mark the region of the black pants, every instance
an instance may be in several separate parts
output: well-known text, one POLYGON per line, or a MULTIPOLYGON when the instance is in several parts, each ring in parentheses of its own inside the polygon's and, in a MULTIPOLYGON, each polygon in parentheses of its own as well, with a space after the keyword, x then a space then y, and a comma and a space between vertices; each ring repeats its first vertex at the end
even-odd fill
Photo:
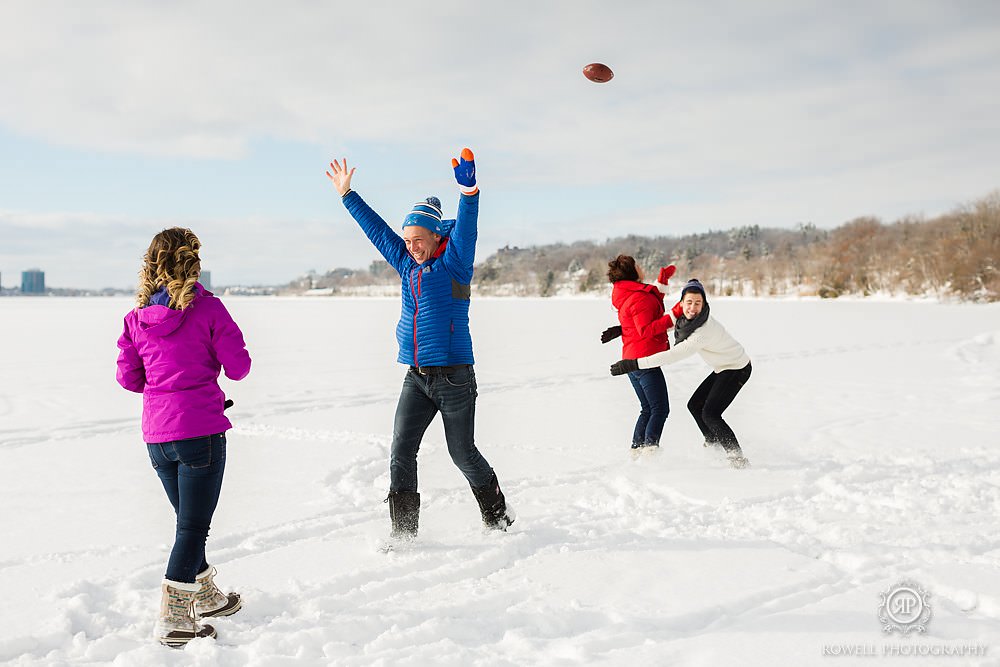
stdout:
POLYGON ((687 405, 707 443, 721 445, 727 450, 736 449, 739 445, 736 435, 722 417, 722 413, 726 410, 750 377, 752 368, 749 362, 744 368, 737 370, 727 370, 710 374, 695 391, 687 405))

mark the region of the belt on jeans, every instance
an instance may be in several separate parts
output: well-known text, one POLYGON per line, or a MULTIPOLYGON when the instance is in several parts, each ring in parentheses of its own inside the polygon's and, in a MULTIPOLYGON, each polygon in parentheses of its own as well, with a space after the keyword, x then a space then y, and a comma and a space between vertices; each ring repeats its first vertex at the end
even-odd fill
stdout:
POLYGON ((427 366, 419 367, 411 365, 409 370, 424 376, 441 375, 449 375, 457 371, 470 368, 469 365, 434 366, 427 366))

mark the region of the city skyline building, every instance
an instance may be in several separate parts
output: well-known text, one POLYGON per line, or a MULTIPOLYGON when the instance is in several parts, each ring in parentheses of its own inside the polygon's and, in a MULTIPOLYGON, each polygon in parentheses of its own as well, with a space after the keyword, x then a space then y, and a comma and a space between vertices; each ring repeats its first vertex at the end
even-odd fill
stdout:
POLYGON ((27 270, 22 272, 21 290, 22 294, 34 294, 36 295, 45 293, 45 273, 40 269, 36 268, 27 270))

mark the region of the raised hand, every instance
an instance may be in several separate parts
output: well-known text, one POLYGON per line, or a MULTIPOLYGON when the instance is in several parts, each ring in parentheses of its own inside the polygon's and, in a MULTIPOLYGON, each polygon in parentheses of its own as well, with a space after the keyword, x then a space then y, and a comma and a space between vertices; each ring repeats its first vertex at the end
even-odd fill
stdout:
POLYGON ((461 192, 466 195, 474 195, 479 191, 476 182, 475 165, 473 152, 468 148, 463 148, 460 159, 452 159, 451 161, 455 174, 456 180, 460 187, 461 192))
POLYGON ((348 172, 346 158, 344 158, 342 165, 335 160, 330 163, 331 171, 327 171, 326 174, 333 183, 335 188, 342 197, 350 191, 351 180, 356 168, 352 168, 348 172))
POLYGON ((676 272, 676 266, 672 264, 665 267, 662 267, 659 272, 658 281, 660 284, 667 285, 669 280, 676 272))

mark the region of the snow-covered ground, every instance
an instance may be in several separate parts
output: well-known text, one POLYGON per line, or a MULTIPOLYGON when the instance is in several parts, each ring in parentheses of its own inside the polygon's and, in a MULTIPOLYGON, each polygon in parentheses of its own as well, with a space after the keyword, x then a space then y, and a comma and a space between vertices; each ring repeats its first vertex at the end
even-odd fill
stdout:
POLYGON ((697 357, 666 369, 672 404, 661 453, 634 461, 627 449, 638 404, 626 379, 607 375, 621 346, 598 344, 599 333, 616 319, 606 300, 476 300, 472 309, 479 389, 477 440, 520 517, 508 534, 483 534, 472 493, 447 456, 439 421, 429 429, 421 455, 421 537, 414 549, 381 555, 376 548, 387 532, 387 461, 393 413, 403 371, 395 362, 396 299, 227 299, 246 336, 255 367, 244 383, 224 385, 234 400, 225 486, 208 545, 221 584, 244 594, 241 613, 215 622, 220 637, 173 651, 151 641, 159 589, 173 530, 172 512, 150 467, 138 428, 140 399, 114 383, 115 344, 127 299, 0 299, 0 662, 18 665, 103 664, 132 665, 674 665, 1000 664, 1000 307, 935 303, 713 299, 713 314, 749 349, 755 374, 727 413, 754 467, 732 471, 705 449, 684 403, 708 370, 697 357), (906 577, 928 589, 933 615, 924 638, 882 634, 877 615, 879 594, 906 577), (899 644, 903 649, 987 645, 985 658, 882 657, 899 644), (831 655, 853 646, 879 654, 857 659, 831 655))

